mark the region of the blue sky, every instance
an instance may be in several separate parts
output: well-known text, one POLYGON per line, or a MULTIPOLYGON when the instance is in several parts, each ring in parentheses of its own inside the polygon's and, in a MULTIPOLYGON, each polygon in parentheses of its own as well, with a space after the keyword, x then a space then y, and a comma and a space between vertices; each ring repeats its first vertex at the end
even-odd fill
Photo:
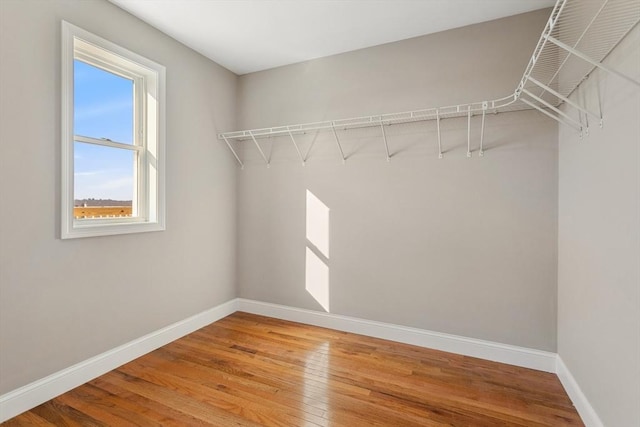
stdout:
MULTIPOLYGON (((74 64, 74 134, 96 138, 106 138, 119 142, 132 144, 133 140, 133 82, 82 62, 75 59, 74 64)), ((133 195, 133 171, 134 151, 118 149, 79 142, 74 143, 74 199, 92 198, 99 199, 131 200, 133 195)))

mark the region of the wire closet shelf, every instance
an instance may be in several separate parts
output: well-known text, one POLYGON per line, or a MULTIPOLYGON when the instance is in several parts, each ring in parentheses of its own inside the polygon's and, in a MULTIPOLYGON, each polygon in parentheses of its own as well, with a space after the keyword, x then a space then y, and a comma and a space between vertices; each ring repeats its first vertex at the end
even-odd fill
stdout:
POLYGON ((312 132, 331 131, 343 162, 346 158, 337 131, 368 127, 380 127, 388 161, 390 157, 385 126, 422 121, 436 120, 437 126, 439 158, 443 157, 440 126, 440 120, 467 116, 467 157, 471 157, 471 116, 482 115, 479 155, 484 155, 483 145, 485 116, 489 113, 500 113, 534 109, 564 125, 574 128, 581 136, 588 133, 590 117, 602 126, 602 111, 593 111, 570 97, 582 82, 597 68, 626 80, 639 88, 640 82, 601 63, 617 45, 640 21, 640 0, 557 0, 521 79, 514 92, 505 98, 403 112, 280 126, 220 133, 218 139, 224 141, 242 168, 244 165, 232 143, 241 140, 252 140, 268 167, 270 162, 257 140, 261 138, 285 136, 291 140, 303 165, 306 161, 294 136, 312 132), (563 103, 565 108, 559 109, 563 103))

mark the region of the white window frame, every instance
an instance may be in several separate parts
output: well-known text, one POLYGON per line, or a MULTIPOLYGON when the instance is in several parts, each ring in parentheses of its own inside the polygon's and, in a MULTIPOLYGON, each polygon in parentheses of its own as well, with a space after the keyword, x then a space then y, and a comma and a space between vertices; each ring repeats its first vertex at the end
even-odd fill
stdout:
POLYGON ((61 150, 61 239, 123 234, 165 230, 165 67, 93 34, 62 20, 62 82, 61 99, 62 103, 61 150), (138 152, 134 172, 134 195, 132 208, 136 215, 128 218, 74 219, 74 141, 138 152), (75 58, 134 81, 134 136, 132 145, 88 136, 74 135, 74 62, 75 58))

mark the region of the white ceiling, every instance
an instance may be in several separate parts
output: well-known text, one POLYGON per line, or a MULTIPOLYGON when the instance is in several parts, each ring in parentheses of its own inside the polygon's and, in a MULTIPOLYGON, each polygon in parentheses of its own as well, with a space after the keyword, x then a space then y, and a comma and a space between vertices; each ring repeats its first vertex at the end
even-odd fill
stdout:
POLYGON ((238 74, 243 74, 400 40, 552 6, 555 0, 109 0, 117 5, 207 57, 238 74))

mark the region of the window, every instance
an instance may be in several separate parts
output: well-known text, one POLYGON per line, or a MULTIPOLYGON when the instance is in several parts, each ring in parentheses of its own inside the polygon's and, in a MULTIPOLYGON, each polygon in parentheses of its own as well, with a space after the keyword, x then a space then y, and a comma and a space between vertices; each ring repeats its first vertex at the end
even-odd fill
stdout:
POLYGON ((62 22, 62 120, 61 235, 62 239, 164 230, 164 88, 165 68, 158 64, 68 23, 62 22))

